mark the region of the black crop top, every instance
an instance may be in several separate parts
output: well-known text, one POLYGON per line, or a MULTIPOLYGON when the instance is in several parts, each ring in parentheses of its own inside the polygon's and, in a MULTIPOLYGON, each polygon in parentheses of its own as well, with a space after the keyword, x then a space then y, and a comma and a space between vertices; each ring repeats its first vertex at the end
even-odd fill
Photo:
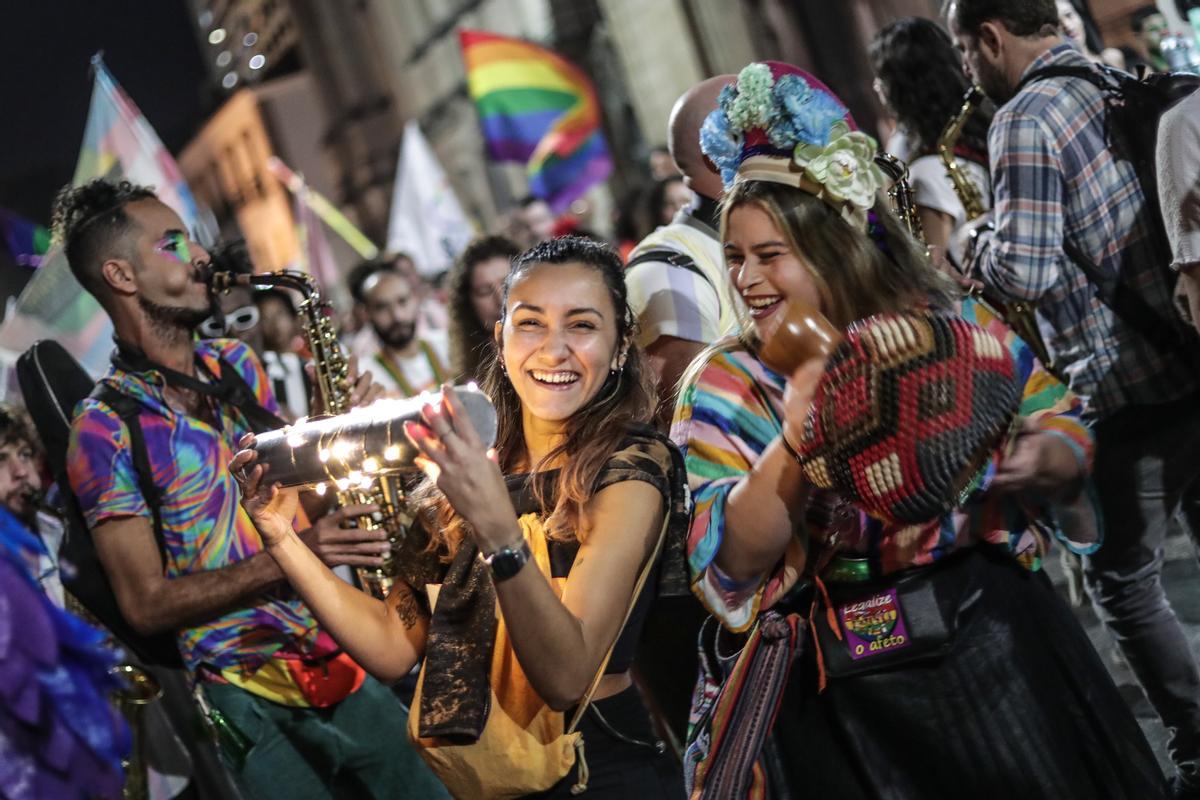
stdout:
MULTIPOLYGON (((601 469, 594 488, 597 492, 610 485, 628 480, 639 480, 649 483, 659 490, 663 498, 664 513, 670 513, 672 506, 671 478, 673 467, 672 455, 667 444, 657 438, 631 433, 619 449, 601 469)), ((657 592, 662 556, 650 573, 631 614, 615 644, 604 674, 617 674, 630 669, 647 614, 657 592)), ((565 578, 569 573, 579 549, 579 543, 575 541, 561 542, 552 540, 547 542, 552 578, 565 578)), ((533 495, 528 474, 517 474, 506 477, 511 499, 518 515, 540 512, 533 495)), ((557 474, 557 470, 543 473, 552 486, 557 474)), ((547 497, 546 506, 553 507, 555 498, 547 497)))

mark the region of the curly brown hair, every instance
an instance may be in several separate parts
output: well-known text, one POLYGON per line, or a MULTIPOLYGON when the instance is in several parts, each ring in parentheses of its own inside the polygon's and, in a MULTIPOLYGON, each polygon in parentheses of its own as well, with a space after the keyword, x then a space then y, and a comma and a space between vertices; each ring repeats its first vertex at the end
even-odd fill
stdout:
POLYGON ((129 257, 130 253, 123 238, 135 224, 123 210, 129 202, 156 198, 153 189, 123 181, 117 183, 99 178, 77 187, 65 186, 55 197, 52 213, 52 229, 56 240, 61 241, 72 273, 83 287, 100 301, 108 297, 100 269, 105 260, 111 257, 129 257))
MULTIPOLYGON (((567 421, 562 441, 537 464, 531 466, 533 495, 547 517, 545 528, 550 539, 576 540, 582 510, 591 497, 602 467, 620 446, 631 425, 648 423, 654 408, 654 394, 639 351, 635 344, 635 320, 628 306, 623 265, 618 253, 606 244, 573 235, 542 242, 518 257, 504 283, 501 323, 505 319, 508 295, 513 284, 535 269, 558 265, 582 265, 598 271, 617 312, 617 346, 627 348, 623 367, 611 373, 594 397, 567 421), (553 509, 547 506, 553 496, 553 509)), ((525 450, 521 401, 503 368, 498 353, 484 362, 482 387, 496 408, 498 425, 495 448, 501 470, 508 475, 523 465, 525 450)), ((420 517, 430 535, 429 547, 447 559, 451 558, 466 534, 465 523, 430 479, 424 479, 412 494, 420 517)))
MULTIPOLYGON (((898 20, 882 29, 869 45, 869 55, 873 70, 881 82, 889 106, 902 126, 914 137, 917 155, 933 154, 943 128, 958 113, 971 83, 962 66, 962 59, 948 34, 935 22, 924 18, 912 17, 898 20)), ((960 140, 964 154, 984 167, 988 167, 987 134, 995 109, 989 100, 968 118, 960 140)))
POLYGON ((457 259, 449 274, 448 297, 450 353, 453 370, 460 380, 481 380, 484 360, 493 350, 493 331, 480 324, 471 301, 471 284, 474 270, 477 265, 496 258, 503 258, 510 261, 520 254, 520 248, 510 238, 499 235, 488 235, 473 240, 457 259))

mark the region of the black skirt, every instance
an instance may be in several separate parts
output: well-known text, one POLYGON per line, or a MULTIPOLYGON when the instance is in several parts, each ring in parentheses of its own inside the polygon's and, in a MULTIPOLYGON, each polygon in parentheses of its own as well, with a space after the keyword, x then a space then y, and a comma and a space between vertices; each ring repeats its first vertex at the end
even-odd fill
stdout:
MULTIPOLYGON (((816 650, 810 645, 792 670, 767 753, 772 797, 904 799, 955 798, 1146 800, 1164 796, 1164 779, 1143 734, 1080 625, 1042 573, 1029 573, 1004 552, 976 547, 953 560, 943 571, 953 581, 950 643, 932 657, 895 661, 854 675, 829 676, 826 691, 818 694, 816 650)), ((830 586, 834 606, 854 598, 855 584, 830 586)))
MULTIPOLYGON (((578 763, 551 789, 530 797, 540 800, 566 800, 577 797, 586 800, 624 800, 635 798, 682 800, 684 796, 681 768, 675 758, 660 745, 652 729, 648 714, 635 687, 631 687, 615 695, 592 703, 577 728, 583 735, 585 757, 590 774, 587 791, 576 797, 569 792, 577 780, 578 763)), ((570 719, 573 713, 568 711, 565 718, 570 719)))

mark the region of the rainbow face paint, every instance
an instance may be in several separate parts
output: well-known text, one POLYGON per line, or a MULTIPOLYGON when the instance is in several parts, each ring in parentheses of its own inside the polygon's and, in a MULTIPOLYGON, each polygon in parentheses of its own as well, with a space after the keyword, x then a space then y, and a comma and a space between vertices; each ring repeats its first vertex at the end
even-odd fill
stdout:
POLYGON ((188 237, 184 232, 174 231, 169 233, 155 245, 155 251, 164 255, 182 264, 191 264, 190 251, 188 245, 188 237))

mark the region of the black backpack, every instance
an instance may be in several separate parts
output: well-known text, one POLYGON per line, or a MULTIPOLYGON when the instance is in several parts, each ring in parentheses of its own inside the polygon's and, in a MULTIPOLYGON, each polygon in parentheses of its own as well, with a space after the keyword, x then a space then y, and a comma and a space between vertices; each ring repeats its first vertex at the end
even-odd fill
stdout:
MULTIPOLYGON (((1033 82, 1050 78, 1065 77, 1086 80, 1100 89, 1105 97, 1108 144, 1119 158, 1132 164, 1147 203, 1151 238, 1157 262, 1165 272, 1170 272, 1171 251, 1164 224, 1157 190, 1156 153, 1158 127, 1161 116, 1177 103, 1200 88, 1200 76, 1186 73, 1156 73, 1139 78, 1108 66, 1093 67, 1054 65, 1035 70, 1024 77, 1016 91, 1033 82)), ((1114 291, 1100 293, 1099 297, 1119 317, 1163 353, 1171 353, 1195 363, 1197 345, 1193 334, 1169 323, 1132 289, 1118 285, 1114 291)), ((1064 240, 1063 249, 1098 289, 1106 285, 1097 266, 1071 242, 1064 240)), ((1172 284, 1177 277, 1172 271, 1169 278, 1172 284)))
POLYGON ((152 512, 155 536, 161 551, 164 543, 159 508, 162 490, 153 483, 139 419, 142 407, 136 400, 92 379, 73 357, 55 340, 40 340, 18 358, 17 374, 25 404, 46 450, 47 465, 58 488, 60 514, 64 523, 64 536, 59 557, 64 566, 62 577, 64 587, 123 645, 145 663, 179 667, 182 663, 172 632, 144 636, 138 633, 122 617, 114 592, 96 553, 91 535, 67 478, 66 457, 74 408, 89 394, 113 408, 128 428, 132 447, 132 458, 140 490, 152 512))
MULTIPOLYGON (((135 399, 104 383, 95 383, 74 358, 55 340, 40 340, 18 358, 17 373, 25 404, 46 450, 47 465, 59 490, 59 511, 64 521, 64 537, 59 559, 71 568, 63 570, 63 586, 126 647, 145 663, 176 667, 183 665, 172 632, 144 636, 138 633, 125 621, 67 477, 66 458, 74 409, 88 395, 111 407, 129 430, 132 460, 141 493, 152 514, 154 534, 161 552, 165 547, 160 509, 163 489, 154 483, 140 421, 141 413, 154 413, 135 399)), ((257 432, 284 424, 255 402, 253 393, 235 369, 222 364, 222 373, 233 386, 233 403, 241 409, 257 432)))

